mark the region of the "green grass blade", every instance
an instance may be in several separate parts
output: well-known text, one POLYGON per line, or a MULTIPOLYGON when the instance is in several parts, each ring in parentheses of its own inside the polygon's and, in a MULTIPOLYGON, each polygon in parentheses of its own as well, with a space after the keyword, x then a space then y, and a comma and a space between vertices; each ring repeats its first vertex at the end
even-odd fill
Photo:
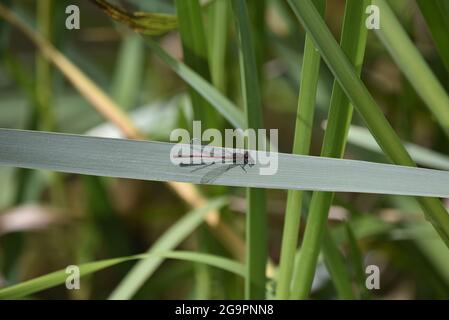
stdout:
MULTIPOLYGON (((246 128, 243 112, 236 107, 231 101, 224 96, 206 80, 186 65, 172 57, 159 46, 158 43, 149 37, 144 37, 146 44, 176 73, 194 89, 206 100, 235 127, 238 128, 246 128)), ((114 8, 108 11, 108 6, 102 1, 95 0, 96 3, 101 2, 103 7, 106 7, 106 11, 112 18, 117 19, 116 15, 114 13, 117 8, 114 8)), ((151 14, 149 14, 147 19, 151 20, 151 14)), ((167 18, 172 19, 168 15, 167 18)), ((157 20, 153 20, 156 24, 157 20)), ((141 30, 134 30, 138 32, 141 30)))
POLYGON ((449 42, 447 41, 447 37, 449 33, 449 22, 447 18, 449 15, 449 7, 445 1, 437 0, 416 0, 417 3, 421 12, 422 13, 430 31, 437 50, 446 68, 447 72, 449 72, 449 42))
MULTIPOLYGON (((309 154, 313 124, 320 65, 321 58, 309 36, 306 34, 302 65, 299 95, 295 128, 294 143, 292 153, 305 155, 309 154)), ((300 225, 302 201, 302 191, 296 190, 288 190, 287 203, 283 233, 276 296, 279 299, 288 299, 289 295, 294 263, 294 259, 297 247, 299 229, 300 225)), ((325 7, 325 1, 316 1, 317 8, 321 15, 324 15, 325 7)))
POLYGON ((412 233, 412 237, 417 245, 421 249, 423 253, 431 262, 443 277, 443 278, 449 284, 449 270, 448 266, 449 256, 449 252, 443 242, 439 238, 437 233, 430 226, 426 225, 421 225, 411 224, 407 226, 408 232, 412 233))
MULTIPOLYGON (((333 197, 333 193, 314 193, 312 199, 301 252, 298 262, 296 277, 294 281, 292 298, 304 298, 308 293, 312 284, 315 268, 319 253, 322 235, 325 229, 328 213, 333 197)), ((332 157, 342 157, 344 150, 348 128, 351 121, 353 109, 338 82, 334 81, 330 104, 328 125, 326 129, 321 155, 332 157)), ((341 42, 341 47, 350 62, 356 69, 356 76, 360 75, 365 49, 367 31, 364 25, 363 13, 369 1, 347 0, 341 42)), ((325 242, 332 241, 331 235, 327 235, 324 241, 324 254, 330 254, 327 260, 332 277, 342 297, 346 298, 351 295, 347 289, 350 286, 346 269, 339 267, 341 264, 338 258, 338 253, 332 245, 325 242), (337 265, 331 265, 335 261, 337 265), (334 271, 338 270, 339 274, 334 271)))
MULTIPOLYGON (((431 150, 412 143, 404 142, 405 147, 415 162, 424 166, 444 170, 449 170, 449 156, 431 150)), ((367 149, 372 151, 381 153, 382 151, 376 141, 368 130, 359 126, 351 125, 349 131, 348 138, 348 142, 353 145, 367 149)))
MULTIPOLYGON (((183 218, 179 220, 164 233, 151 247, 148 251, 149 253, 172 250, 177 246, 200 225, 204 220, 204 216, 213 209, 217 210, 224 206, 226 202, 225 199, 220 198, 215 200, 210 200, 205 206, 187 213, 183 218)), ((155 259, 146 259, 139 262, 132 268, 111 294, 109 299, 130 299, 145 282, 163 262, 163 258, 159 258, 155 259)))
MULTIPOLYGON (((80 277, 90 274, 121 263, 134 260, 167 258, 200 263, 210 265, 236 274, 244 277, 244 265, 226 258, 207 254, 185 251, 173 251, 161 252, 163 251, 144 254, 85 263, 78 266, 80 271, 80 277)), ((22 298, 34 293, 42 291, 64 283, 68 276, 65 269, 63 269, 13 286, 4 288, 0 290, 0 299, 13 299, 22 298)))
MULTIPOLYGON (((56 129, 56 124, 54 107, 52 67, 48 60, 38 51, 36 53, 36 72, 35 91, 37 103, 35 105, 37 113, 38 128, 45 131, 52 131, 56 129)), ((52 37, 53 13, 54 2, 51 0, 44 0, 36 3, 37 9, 37 22, 38 30, 42 36, 50 41, 52 37)), ((64 206, 65 200, 63 183, 61 175, 57 173, 51 173, 51 196, 53 204, 60 206, 64 206)), ((30 102, 34 100, 33 98, 30 102)))
MULTIPOLYGON (((265 192, 261 189, 247 189, 247 202, 248 204, 246 226, 247 259, 246 263, 247 267, 247 274, 245 286, 245 297, 248 299, 265 299, 265 272, 267 261, 267 220, 265 206, 265 192)), ((245 108, 247 128, 257 129, 262 128, 262 104, 259 83, 257 66, 246 2, 243 0, 232 0, 232 7, 239 39, 240 49, 240 66, 242 86, 245 108)))
MULTIPOLYGON (((40 126, 40 129, 46 131, 52 131, 55 127, 55 118, 52 106, 53 101, 52 96, 52 82, 51 65, 40 52, 36 52, 36 97, 38 102, 36 106, 37 108, 40 126)), ((38 16, 37 17, 38 31, 47 39, 51 40, 52 18, 52 0, 44 0, 36 3, 38 16)))
MULTIPOLYGON (((346 94, 360 113, 379 144, 392 161, 398 164, 410 166, 415 166, 413 161, 372 97, 362 82, 358 77, 353 67, 333 37, 331 33, 309 0, 301 1, 288 0, 300 21, 311 35, 322 56, 328 65, 346 94)), ((418 201, 429 220, 433 225, 447 245, 449 245, 449 216, 439 200, 431 198, 418 198, 418 201)), ((297 291, 299 296, 306 296, 310 287, 308 282, 299 281, 297 286, 302 287, 301 292, 297 291)), ((318 227, 310 232, 321 232, 322 228, 318 227)), ((322 216, 322 221, 317 221, 319 225, 324 225, 325 220, 322 216)), ((312 273, 314 268, 308 268, 307 273, 312 273)), ((312 243, 311 246, 319 247, 319 243, 312 243)), ((326 205, 331 205, 328 200, 326 205)), ((297 274, 303 274, 301 271, 297 274)))
MULTIPOLYGON (((183 50, 184 62, 206 81, 210 81, 210 76, 207 46, 202 18, 201 9, 198 0, 176 0, 176 6, 179 25, 178 29, 180 33, 183 50)), ((189 93, 191 98, 194 115, 194 120, 198 120, 202 121, 203 126, 212 128, 215 127, 214 110, 211 106, 208 101, 203 98, 194 88, 189 87, 189 93)))
POLYGON ((256 70, 258 74, 259 78, 259 83, 263 85, 263 69, 264 71, 263 65, 264 63, 267 44, 266 37, 267 36, 266 29, 266 25, 265 21, 266 15, 267 0, 246 0, 248 14, 252 33, 252 37, 254 49, 254 53, 256 61, 256 70))
MULTIPOLYGON (((395 61, 408 80, 439 123, 449 138, 449 97, 440 83, 408 36, 406 32, 397 19, 388 4, 383 0, 373 0, 373 4, 377 5, 380 10, 380 29, 376 29, 376 34, 388 50, 395 61)), ((445 40, 447 44, 447 33, 445 40)))
POLYGON ((216 0, 210 4, 209 13, 209 25, 211 23, 209 39, 209 57, 212 81, 213 85, 221 92, 225 92, 226 75, 225 68, 226 64, 225 64, 228 23, 229 8, 227 0, 216 0))
POLYGON ((133 108, 138 100, 137 99, 141 90, 142 75, 144 68, 143 68, 145 60, 145 48, 142 38, 136 34, 131 32, 126 34, 126 36, 122 41, 117 62, 112 87, 112 97, 117 104, 126 110, 133 108))
POLYGON ((365 121, 384 151, 393 161, 407 165, 414 166, 413 162, 408 154, 403 147, 393 129, 389 124, 374 100, 358 76, 354 68, 333 37, 331 33, 309 0, 302 1, 288 0, 300 21, 311 35, 322 56, 328 65, 346 94, 354 105, 362 115, 365 121))
POLYGON ((344 225, 348 240, 349 254, 352 266, 354 277, 357 282, 358 290, 358 294, 362 299, 367 297, 369 294, 365 284, 365 277, 366 277, 364 265, 362 252, 358 244, 357 239, 353 230, 353 227, 350 221, 344 222, 344 225))
POLYGON ((342 255, 328 230, 325 230, 322 248, 325 263, 337 291, 337 293, 340 299, 350 300, 356 298, 352 289, 352 285, 345 261, 342 255))
POLYGON ((236 128, 246 128, 246 124, 243 112, 234 105, 229 99, 224 96, 208 82, 186 65, 172 57, 159 46, 157 42, 148 37, 145 37, 145 42, 153 51, 157 55, 177 74, 208 101, 236 128))

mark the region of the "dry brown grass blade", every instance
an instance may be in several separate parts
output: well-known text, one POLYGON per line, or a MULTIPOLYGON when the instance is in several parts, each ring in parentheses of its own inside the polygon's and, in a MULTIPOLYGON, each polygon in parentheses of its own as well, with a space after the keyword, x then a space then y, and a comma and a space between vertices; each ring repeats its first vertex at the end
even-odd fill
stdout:
MULTIPOLYGON (((114 101, 110 98, 91 80, 75 65, 61 53, 50 43, 30 28, 17 17, 13 12, 0 3, 0 16, 23 32, 36 46, 40 50, 44 57, 54 64, 65 76, 73 85, 91 104, 104 118, 113 123, 122 131, 127 138, 142 140, 144 138, 134 126, 128 117, 114 101)), ((232 253, 234 257, 240 261, 244 261, 244 241, 237 235, 225 224, 220 220, 219 211, 213 210, 206 216, 205 220, 207 224, 227 249, 232 253)), ((194 185, 185 183, 166 182, 186 203, 195 208, 202 206, 206 201, 194 185)))
POLYGON ((132 124, 125 114, 121 111, 120 107, 116 104, 100 89, 78 68, 62 54, 49 42, 25 24, 11 11, 0 3, 0 15, 11 24, 15 26, 27 36, 36 46, 41 52, 43 56, 55 65, 66 77, 73 85, 91 104, 99 113, 119 127, 128 137, 136 139, 142 139, 142 137, 132 124))

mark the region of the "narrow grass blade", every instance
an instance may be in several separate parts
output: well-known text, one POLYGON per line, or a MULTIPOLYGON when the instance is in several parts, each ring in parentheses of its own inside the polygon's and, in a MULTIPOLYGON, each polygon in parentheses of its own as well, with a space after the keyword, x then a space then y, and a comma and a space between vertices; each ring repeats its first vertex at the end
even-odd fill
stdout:
MULTIPOLYGON (((421 165, 432 168, 444 170, 449 170, 449 157, 445 155, 412 143, 403 142, 405 147, 415 162, 421 165)), ((359 126, 351 125, 349 131, 348 138, 348 142, 359 147, 376 152, 382 153, 382 151, 376 141, 368 130, 359 126)))
POLYGON ((260 84, 264 83, 263 82, 263 69, 264 71, 263 65, 264 63, 267 45, 266 36, 267 36, 265 19, 266 17, 267 0, 246 0, 247 10, 250 24, 254 50, 253 49, 256 63, 256 69, 260 84))
POLYGON ((358 292, 359 297, 363 299, 367 297, 369 294, 365 284, 365 276, 366 278, 365 270, 361 248, 360 250, 351 222, 347 220, 344 224, 346 231, 348 241, 349 253, 350 258, 354 277, 357 282, 358 292))
MULTIPOLYGON (((385 0, 373 0, 373 4, 379 7, 381 16, 380 23, 380 29, 376 29, 376 34, 388 50, 395 61, 408 80, 430 110, 445 132, 449 139, 449 97, 440 83, 408 36, 406 32, 397 19, 385 0)), ((445 40, 447 43, 447 33, 445 40)))
MULTIPOLYGON (((200 4, 198 0, 176 0, 176 6, 182 45, 184 60, 186 64, 206 81, 210 81, 210 76, 207 45, 206 41, 200 4)), ((216 122, 215 111, 209 103, 193 88, 189 86, 189 94, 191 98, 194 115, 194 120, 198 120, 202 121, 202 125, 208 128, 212 128, 216 127, 216 122)))
MULTIPOLYGON (((392 161, 398 164, 410 166, 415 166, 414 162, 403 146, 401 142, 372 97, 360 79, 358 78, 354 68, 341 49, 317 11, 309 0, 300 0, 302 1, 289 0, 289 2, 299 20, 311 35, 322 56, 335 76, 345 93, 360 113, 379 144, 392 161)), ((426 215, 429 220, 445 242, 449 247, 449 215, 438 199, 426 198, 417 198, 417 199, 426 215)), ((306 296, 309 289, 306 289, 299 294, 306 296)), ((322 228, 318 226, 313 232, 321 232, 322 228)), ((316 225, 324 225, 326 219, 322 219, 322 221, 316 225)), ((310 287, 306 282, 302 282, 301 286, 310 287)), ((312 273, 314 268, 307 270, 308 273, 312 273)), ((312 245, 319 247, 318 243, 312 245)))
MULTIPOLYGON (((34 31, 21 19, 5 6, 0 4, 0 14, 5 20, 16 27, 22 32, 34 43, 44 56, 52 62, 67 78, 74 86, 97 110, 101 114, 118 126, 125 136, 132 138, 138 139, 142 137, 129 120, 116 104, 77 67, 47 41, 34 31)), ((216 220, 218 213, 213 214, 206 221, 213 231, 224 245, 236 257, 241 260, 243 243, 239 237, 224 223, 216 220)), ((204 201, 204 197, 191 185, 172 182, 168 184, 185 202, 194 207, 201 205, 204 201)))
POLYGON ((449 270, 448 265, 449 257, 449 253, 443 242, 438 238, 438 234, 431 228, 427 225, 410 225, 406 227, 410 233, 418 247, 422 250, 424 255, 428 258, 443 277, 446 282, 449 283, 449 270))
POLYGON ((324 259, 326 266, 329 271, 332 280, 335 286, 339 298, 347 300, 356 298, 352 289, 352 285, 350 277, 343 256, 339 250, 332 237, 330 233, 327 229, 324 234, 324 238, 322 248, 324 259))
MULTIPOLYGON (((295 133, 292 153, 305 155, 309 154, 313 124, 317 90, 319 77, 320 61, 321 58, 312 41, 308 35, 306 35, 302 65, 299 96, 295 126, 295 133)), ((289 295, 294 263, 294 258, 297 247, 299 229, 300 225, 302 201, 302 191, 294 190, 288 190, 287 203, 283 232, 281 252, 276 293, 277 299, 288 299, 289 295)), ((316 1, 317 9, 321 15, 324 15, 325 7, 325 1, 316 1)))
MULTIPOLYGON (((23 32, 38 48, 46 58, 50 60, 67 78, 74 86, 92 105, 98 112, 117 126, 127 138, 142 139, 141 135, 118 105, 108 96, 89 78, 67 58, 37 33, 16 15, 4 5, 0 4, 0 16, 23 32)), ((223 223, 212 223, 217 220, 213 220, 207 221, 218 237, 224 244, 236 257, 241 258, 241 251, 242 243, 239 237, 223 223)), ((184 200, 190 205, 196 207, 205 200, 192 185, 181 185, 174 183, 169 183, 170 187, 184 200)), ((224 98, 230 108, 234 107, 229 101, 224 98)), ((238 115, 238 109, 234 109, 238 115)), ((219 98, 223 98, 220 94, 219 98)))
POLYGON ((225 66, 227 35, 228 27, 229 5, 227 0, 215 0, 210 4, 209 13, 209 17, 208 17, 210 26, 209 39, 209 57, 212 81, 213 85, 221 92, 225 92, 226 74, 225 66))
POLYGON ((159 46, 159 44, 150 38, 145 36, 145 42, 153 51, 161 59, 176 73, 216 108, 223 116, 226 119, 236 128, 246 128, 246 125, 243 112, 234 105, 229 99, 224 96, 215 88, 190 68, 181 62, 175 59, 159 46))
MULTIPOLYGON (((40 127, 39 129, 46 131, 52 131, 55 127, 55 117, 52 105, 52 80, 50 63, 44 58, 40 52, 36 52, 36 92, 37 104, 40 127)), ((36 3, 38 18, 37 16, 38 29, 44 38, 51 39, 52 19, 52 0, 44 0, 36 3)))
MULTIPOLYGON (((151 247, 148 251, 148 254, 164 251, 173 250, 204 221, 204 217, 212 210, 218 210, 226 204, 226 199, 221 198, 208 201, 205 206, 187 213, 183 218, 179 220, 164 233, 151 247)), ((114 290, 108 299, 130 299, 138 290, 151 276, 154 272, 163 262, 163 258, 155 258, 151 259, 145 259, 138 262, 114 290)))
POLYGON ((145 61, 145 47, 142 38, 137 34, 129 32, 122 41, 116 65, 112 88, 112 96, 119 106, 125 110, 128 110, 135 106, 136 102, 138 101, 139 93, 141 90, 141 84, 145 61))
POLYGON ((434 42, 440 58, 441 58, 446 68, 447 72, 449 72, 449 43, 447 40, 447 36, 449 33, 449 22, 447 18, 449 15, 449 6, 440 0, 416 0, 417 3, 421 12, 423 15, 431 33, 434 42))
POLYGON ((36 45, 43 55, 55 65, 90 103, 103 115, 115 123, 127 136, 136 138, 140 136, 124 113, 120 109, 103 91, 76 66, 61 53, 49 42, 39 34, 35 33, 33 29, 29 26, 6 7, 0 4, 0 15, 7 21, 18 28, 36 45))
MULTIPOLYGON (((351 224, 354 235, 356 239, 361 239, 379 236, 380 235, 386 234, 393 230, 395 226, 387 222, 373 216, 368 215, 364 215, 354 219, 353 217, 351 220, 351 224)), ((337 245, 344 244, 348 240, 346 226, 341 224, 331 229, 332 236, 337 245)))
MULTIPOLYGON (((292 298, 303 298, 304 289, 309 290, 312 284, 316 262, 320 251, 321 238, 324 232, 324 242, 332 241, 332 236, 325 231, 328 212, 333 198, 333 193, 313 193, 302 248, 297 267, 297 276, 294 280, 292 298)), ((321 153, 322 156, 337 157, 342 157, 345 146, 347 131, 352 118, 353 109, 338 82, 334 81, 330 104, 328 125, 326 130, 321 153)), ((357 76, 360 75, 365 49, 367 31, 364 25, 363 13, 369 1, 347 0, 341 42, 341 47, 351 64, 356 67, 357 76)), ((326 260, 333 280, 343 299, 351 296, 349 276, 344 268, 342 268, 338 250, 331 243, 323 243, 325 256, 329 255, 326 260)))
MULTIPOLYGON (((81 277, 121 263, 134 260, 145 259, 160 258, 160 257, 207 264, 236 274, 244 277, 244 268, 241 264, 229 259, 207 254, 185 251, 167 251, 165 252, 157 252, 131 256, 111 259, 92 262, 79 265, 80 275, 81 277)), ((65 283, 68 275, 64 269, 27 281, 21 283, 13 286, 0 289, 0 299, 16 299, 25 297, 31 294, 36 293, 55 286, 65 283)))
MULTIPOLYGON (((247 258, 246 264, 247 268, 246 272, 245 295, 247 299, 265 299, 265 273, 267 262, 267 220, 265 206, 265 192, 261 189, 247 189, 247 200, 248 204, 246 226, 247 258)), ((259 78, 255 53, 246 3, 245 0, 232 0, 232 7, 239 39, 240 49, 240 67, 242 86, 245 108, 247 128, 257 129, 262 128, 262 104, 259 83, 259 78)))

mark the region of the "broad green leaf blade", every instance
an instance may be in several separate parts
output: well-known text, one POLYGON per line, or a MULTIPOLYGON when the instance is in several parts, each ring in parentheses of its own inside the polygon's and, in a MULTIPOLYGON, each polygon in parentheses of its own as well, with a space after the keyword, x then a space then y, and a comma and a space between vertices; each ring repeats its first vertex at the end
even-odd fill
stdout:
MULTIPOLYGON (((217 210, 224 206, 226 202, 224 198, 218 198, 220 199, 211 200, 204 206, 188 213, 167 230, 151 247, 148 251, 149 253, 172 250, 177 246, 202 223, 205 215, 212 210, 217 210)), ((145 282, 163 262, 163 258, 155 258, 151 259, 144 259, 137 263, 128 273, 111 294, 109 299, 130 299, 145 282)))
MULTIPOLYGON (((91 262, 79 265, 80 273, 81 277, 124 262, 133 260, 157 258, 163 257, 167 258, 194 262, 206 264, 231 272, 244 277, 244 265, 229 259, 208 254, 185 251, 168 251, 166 252, 157 252, 131 256, 91 262)), ((50 273, 46 275, 9 287, 4 288, 0 290, 0 299, 15 299, 25 297, 31 294, 59 285, 65 283, 68 275, 65 269, 50 273)))
MULTIPOLYGON (((203 177, 208 171, 199 170, 192 172, 190 168, 180 167, 171 163, 170 152, 174 144, 155 142, 102 138, 21 130, 0 129, 0 165, 4 165, 35 169, 44 169, 72 173, 147 180, 201 183, 203 177)), ((209 183, 220 185, 265 188, 376 193, 442 197, 449 198, 449 172, 443 171, 350 160, 295 155, 278 153, 278 172, 272 176, 259 175, 260 166, 259 162, 245 173, 238 167, 229 170, 209 183)))

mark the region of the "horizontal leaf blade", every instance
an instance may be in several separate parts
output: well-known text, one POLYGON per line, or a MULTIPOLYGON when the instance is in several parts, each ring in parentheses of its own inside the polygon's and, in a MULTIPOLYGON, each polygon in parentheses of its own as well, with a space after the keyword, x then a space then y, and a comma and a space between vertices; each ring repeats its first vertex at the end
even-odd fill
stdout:
MULTIPOLYGON (((35 169, 44 169, 72 173, 147 180, 188 182, 200 184, 208 169, 193 171, 189 168, 181 167, 170 163, 170 151, 174 144, 168 143, 102 138, 21 130, 0 129, 0 165, 5 165, 35 169)), ((342 192, 357 192, 442 197, 449 198, 449 172, 443 171, 360 161, 295 155, 278 153, 278 173, 269 176, 259 175, 260 164, 256 164, 245 173, 238 167, 229 170, 210 183, 220 185, 283 189, 312 190, 342 192)))

